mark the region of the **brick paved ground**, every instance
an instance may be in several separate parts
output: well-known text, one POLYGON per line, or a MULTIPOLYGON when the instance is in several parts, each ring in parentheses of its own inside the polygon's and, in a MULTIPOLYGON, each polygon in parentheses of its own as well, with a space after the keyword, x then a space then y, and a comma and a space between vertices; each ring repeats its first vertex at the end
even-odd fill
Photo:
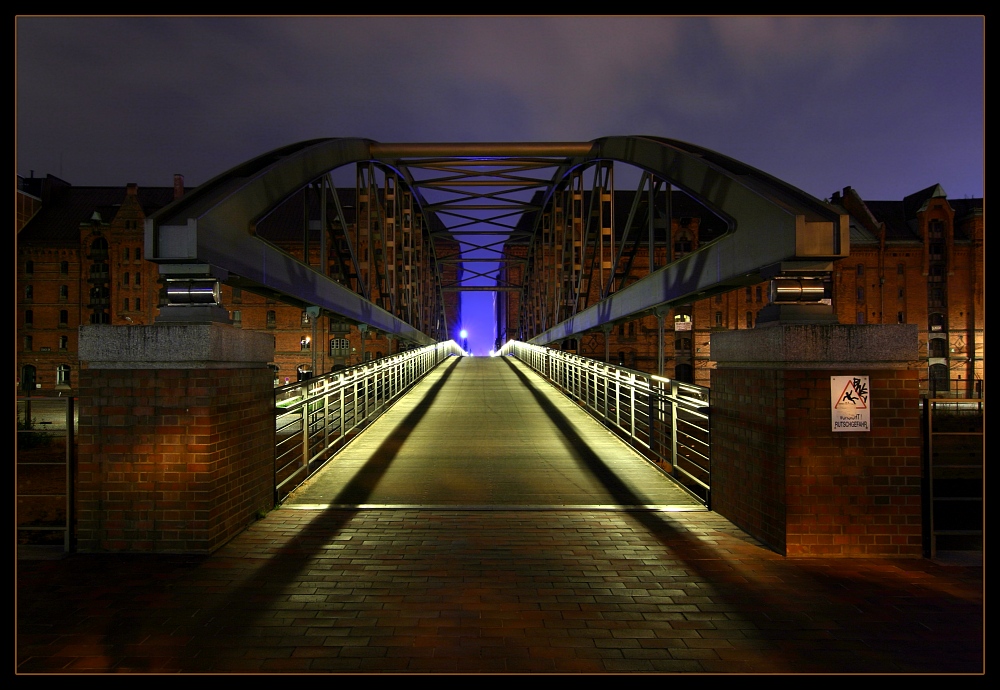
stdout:
POLYGON ((467 359, 451 368, 440 367, 338 457, 335 472, 320 473, 284 504, 210 556, 88 554, 18 563, 17 670, 21 673, 140 672, 235 672, 618 673, 622 672, 769 673, 979 673, 983 667, 983 566, 948 566, 920 559, 783 559, 714 513, 699 510, 657 472, 543 383, 516 384, 532 377, 503 362, 488 363, 467 359), (477 398, 491 411, 487 424, 468 407, 477 398), (651 504, 676 508, 670 512, 635 508, 651 504))
POLYGON ((550 672, 978 673, 984 668, 982 567, 946 566, 926 560, 785 559, 761 547, 714 513, 525 510, 312 510, 281 507, 210 557, 135 555, 77 555, 58 561, 19 562, 17 659, 20 673, 81 672, 550 672))

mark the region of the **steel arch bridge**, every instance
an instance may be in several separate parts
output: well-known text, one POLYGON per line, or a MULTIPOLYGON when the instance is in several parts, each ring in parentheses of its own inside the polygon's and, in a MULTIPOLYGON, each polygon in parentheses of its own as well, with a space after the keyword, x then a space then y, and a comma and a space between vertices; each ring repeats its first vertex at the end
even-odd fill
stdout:
POLYGON ((267 152, 210 180, 145 221, 146 258, 159 264, 168 295, 159 320, 183 322, 228 321, 228 314, 219 302, 220 281, 375 329, 414 345, 447 339, 446 292, 484 290, 516 293, 519 338, 543 345, 640 315, 655 313, 742 285, 772 279, 772 300, 786 319, 836 321, 831 307, 823 302, 834 260, 848 256, 848 219, 839 210, 765 173, 719 153, 676 140, 644 136, 620 136, 579 143, 384 143, 354 138, 314 139, 267 152), (713 217, 718 236, 669 264, 654 248, 670 244, 671 206, 678 190, 713 217), (264 231, 283 204, 305 198, 298 250, 272 242, 264 231), (620 182, 634 193, 616 194, 615 175, 620 182))

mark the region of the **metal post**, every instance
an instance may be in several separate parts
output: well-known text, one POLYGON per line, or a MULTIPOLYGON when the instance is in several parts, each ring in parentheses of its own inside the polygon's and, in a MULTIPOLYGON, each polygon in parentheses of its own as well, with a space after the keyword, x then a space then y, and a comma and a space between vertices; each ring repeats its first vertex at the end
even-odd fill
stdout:
POLYGON ((658 346, 657 355, 657 372, 660 377, 664 376, 664 327, 666 312, 657 309, 656 313, 657 325, 657 339, 658 346))

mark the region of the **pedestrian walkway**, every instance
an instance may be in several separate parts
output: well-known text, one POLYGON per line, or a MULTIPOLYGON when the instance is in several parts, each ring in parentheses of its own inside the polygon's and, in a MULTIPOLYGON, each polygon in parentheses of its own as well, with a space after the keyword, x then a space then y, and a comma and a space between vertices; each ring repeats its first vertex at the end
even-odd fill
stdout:
POLYGON ((446 363, 352 443, 341 456, 288 500, 211 556, 83 554, 18 563, 17 666, 19 673, 154 672, 399 673, 979 673, 984 669, 982 563, 956 565, 922 560, 781 558, 714 513, 702 510, 606 431, 518 364, 467 358, 446 363), (506 415, 527 432, 514 434, 500 423, 506 415), (477 404, 492 411, 486 420, 472 411, 477 404))

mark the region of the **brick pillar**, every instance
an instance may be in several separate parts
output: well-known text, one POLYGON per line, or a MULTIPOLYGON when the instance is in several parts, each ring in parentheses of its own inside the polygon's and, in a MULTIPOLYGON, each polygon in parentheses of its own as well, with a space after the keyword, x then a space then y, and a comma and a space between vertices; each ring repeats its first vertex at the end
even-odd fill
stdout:
POLYGON ((161 324, 149 326, 82 326, 79 333, 81 362, 76 503, 78 549, 82 551, 138 551, 210 553, 244 529, 259 512, 273 508, 273 467, 274 449, 273 376, 266 364, 273 359, 274 337, 218 324, 161 324))
POLYGON ((916 326, 776 325, 750 330, 713 333, 711 351, 719 366, 712 373, 712 508, 785 556, 880 556, 921 557, 921 439, 917 370, 911 368, 918 355, 916 326), (833 432, 831 420, 831 376, 869 376, 871 431, 833 432))

